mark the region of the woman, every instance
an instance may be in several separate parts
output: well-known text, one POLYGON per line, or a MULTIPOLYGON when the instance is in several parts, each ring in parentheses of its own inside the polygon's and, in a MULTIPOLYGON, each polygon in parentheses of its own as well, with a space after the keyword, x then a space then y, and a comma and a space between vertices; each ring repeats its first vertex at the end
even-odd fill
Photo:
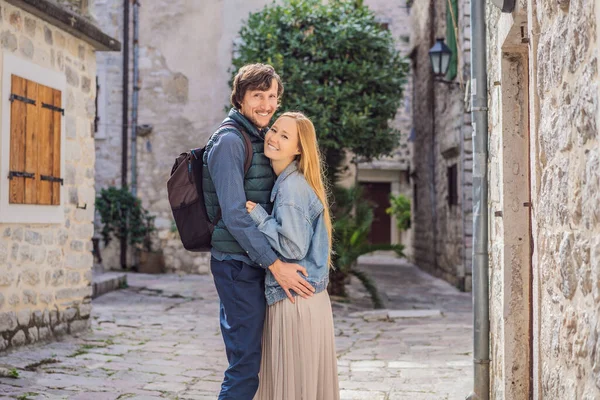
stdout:
POLYGON ((315 295, 307 299, 294 296, 295 302, 285 301, 286 294, 276 281, 271 273, 267 271, 265 289, 268 305, 264 327, 259 389, 254 400, 339 400, 339 389, 331 304, 326 290, 331 260, 332 228, 323 176, 323 169, 313 124, 305 115, 295 112, 287 112, 277 119, 265 137, 264 154, 270 159, 277 178, 271 194, 274 207, 271 216, 259 205, 247 201, 247 209, 261 232, 265 234, 271 245, 286 261, 295 262, 305 267, 308 273, 307 281, 315 287, 315 295))

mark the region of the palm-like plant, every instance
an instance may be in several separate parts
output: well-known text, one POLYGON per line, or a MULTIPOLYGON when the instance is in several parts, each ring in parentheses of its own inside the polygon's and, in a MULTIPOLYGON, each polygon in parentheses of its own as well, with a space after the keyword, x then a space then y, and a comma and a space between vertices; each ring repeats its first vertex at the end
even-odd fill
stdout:
POLYGON ((354 275, 361 281, 371 296, 375 308, 382 308, 383 304, 375 283, 367 274, 357 269, 357 261, 360 256, 378 250, 393 250, 401 254, 404 247, 400 245, 378 244, 371 244, 368 239, 374 217, 372 204, 363 198, 362 187, 356 186, 348 189, 339 187, 334 188, 335 203, 333 207, 334 221, 334 241, 333 245, 334 253, 332 258, 334 266, 330 276, 330 291, 331 295, 346 296, 345 287, 345 281, 349 275, 354 275))

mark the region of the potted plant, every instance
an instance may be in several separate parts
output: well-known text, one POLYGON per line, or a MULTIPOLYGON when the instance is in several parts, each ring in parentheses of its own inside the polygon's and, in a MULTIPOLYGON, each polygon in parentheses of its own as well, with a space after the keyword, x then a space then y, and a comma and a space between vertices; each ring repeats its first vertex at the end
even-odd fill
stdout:
POLYGON ((136 271, 151 273, 164 272, 164 261, 161 262, 162 252, 152 252, 151 234, 156 231, 154 224, 154 216, 150 215, 148 211, 142 207, 141 200, 130 193, 127 187, 119 188, 112 186, 101 190, 95 201, 96 209, 100 215, 102 226, 101 234, 105 244, 108 245, 113 238, 124 239, 136 250, 135 260, 139 260, 133 267, 136 271))
MULTIPOLYGON (((401 233, 407 230, 411 227, 411 202, 405 195, 400 194, 396 196, 390 194, 390 207, 386 209, 386 214, 394 216, 398 231, 401 233)), ((404 255, 399 253, 399 257, 404 255)))
POLYGON ((139 253, 139 258, 136 266, 137 272, 143 273, 156 274, 165 272, 165 266, 164 255, 161 249, 156 250, 153 246, 153 236, 155 235, 156 231, 154 224, 155 216, 148 216, 146 222, 148 226, 146 232, 143 242, 143 246, 138 249, 139 253))

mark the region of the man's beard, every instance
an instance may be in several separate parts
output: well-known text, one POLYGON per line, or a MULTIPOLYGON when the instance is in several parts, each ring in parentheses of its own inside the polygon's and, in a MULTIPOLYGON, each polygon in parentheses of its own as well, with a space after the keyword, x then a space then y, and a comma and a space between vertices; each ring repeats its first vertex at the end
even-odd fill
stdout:
POLYGON ((266 128, 268 125, 269 127, 269 122, 271 121, 272 115, 268 120, 266 124, 263 126, 262 127, 258 121, 257 121, 255 117, 249 118, 250 122, 256 127, 260 130, 266 128))

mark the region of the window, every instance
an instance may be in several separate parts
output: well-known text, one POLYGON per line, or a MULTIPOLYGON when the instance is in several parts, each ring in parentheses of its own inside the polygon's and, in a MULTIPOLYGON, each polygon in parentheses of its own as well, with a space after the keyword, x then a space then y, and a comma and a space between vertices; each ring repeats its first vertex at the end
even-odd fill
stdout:
POLYGON ((9 204, 32 204, 55 205, 60 204, 60 185, 62 184, 60 162, 60 153, 61 139, 60 135, 61 119, 63 111, 61 107, 61 92, 57 90, 13 74, 11 78, 10 111, 10 169, 8 174, 9 184, 9 204))
POLYGON ((417 183, 413 184, 413 210, 415 213, 418 209, 418 198, 417 183))
POLYGON ((66 84, 64 75, 19 58, 11 54, 5 53, 3 63, 1 108, 2 112, 0 164, 0 222, 39 223, 58 223, 64 221, 64 199, 62 174, 64 170, 63 147, 64 149, 63 96, 66 84))
POLYGON ((447 168, 448 190, 448 198, 447 196, 449 206, 458 205, 458 172, 457 163, 447 168))
POLYGON ((95 100, 96 104, 96 112, 94 122, 94 139, 99 140, 107 139, 107 104, 108 100, 107 85, 107 69, 105 63, 99 60, 97 63, 96 90, 96 96, 95 100))

